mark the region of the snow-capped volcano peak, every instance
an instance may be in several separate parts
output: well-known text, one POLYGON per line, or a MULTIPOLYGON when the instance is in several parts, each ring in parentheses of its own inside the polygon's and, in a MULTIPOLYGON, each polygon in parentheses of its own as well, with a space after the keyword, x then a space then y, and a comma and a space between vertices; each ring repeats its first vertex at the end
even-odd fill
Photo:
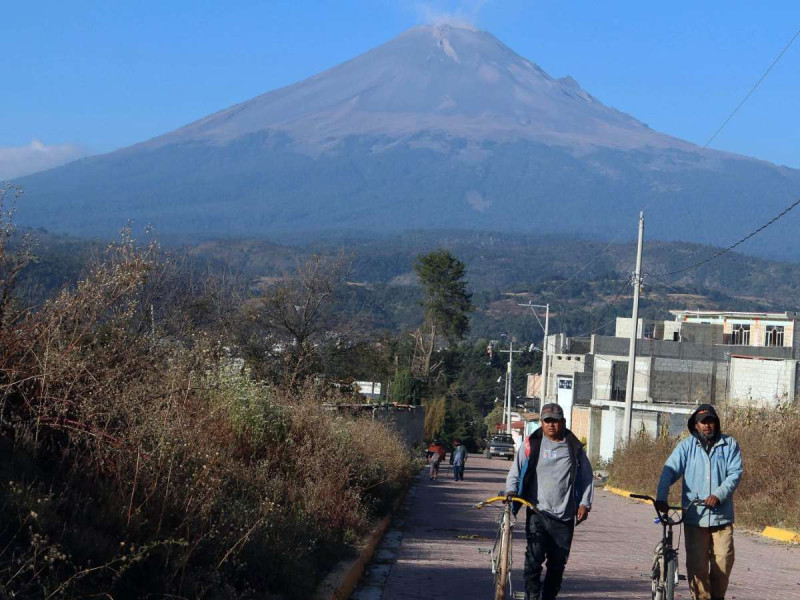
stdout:
POLYGON ((678 146, 688 150, 691 145, 653 131, 630 116, 606 106, 590 95, 571 76, 556 80, 531 61, 520 56, 487 32, 444 24, 416 26, 388 42, 353 59, 296 84, 267 93, 210 116, 148 143, 156 145, 189 140, 222 144, 257 131, 282 132, 303 146, 314 148, 348 136, 368 134, 407 137, 426 131, 434 131, 457 137, 487 140, 525 139, 562 146, 589 146, 621 148, 678 146))

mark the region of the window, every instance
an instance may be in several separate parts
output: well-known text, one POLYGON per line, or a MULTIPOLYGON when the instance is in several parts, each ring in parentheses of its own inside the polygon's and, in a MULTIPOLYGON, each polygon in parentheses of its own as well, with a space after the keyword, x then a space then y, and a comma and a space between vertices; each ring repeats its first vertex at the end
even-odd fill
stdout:
POLYGON ((731 345, 750 345, 750 324, 734 324, 732 330, 730 341, 731 345))
POLYGON ((767 325, 766 330, 765 346, 775 346, 782 347, 784 344, 784 326, 767 325))
POLYGON ((618 361, 613 361, 611 367, 611 400, 620 401, 624 401, 626 394, 626 385, 628 366, 628 362, 618 361))

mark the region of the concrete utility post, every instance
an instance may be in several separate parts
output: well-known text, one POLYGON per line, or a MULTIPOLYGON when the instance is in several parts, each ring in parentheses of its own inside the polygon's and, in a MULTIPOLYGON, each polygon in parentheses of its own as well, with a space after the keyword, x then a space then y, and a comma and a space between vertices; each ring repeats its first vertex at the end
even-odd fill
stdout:
POLYGON ((513 342, 511 342, 511 349, 509 352, 509 360, 507 364, 506 385, 506 433, 511 435, 512 429, 511 425, 512 421, 511 417, 512 389, 513 359, 513 342))
POLYGON ((545 316, 544 337, 543 341, 542 368, 541 397, 541 402, 542 406, 546 402, 546 398, 549 369, 548 370, 549 342, 548 338, 549 334, 549 303, 545 305, 546 312, 545 316))
POLYGON ((643 245, 644 223, 643 211, 639 214, 639 223, 636 267, 633 279, 634 292, 632 312, 632 324, 629 351, 629 356, 626 389, 623 431, 623 442, 626 443, 630 440, 632 421, 632 411, 636 354, 636 345, 638 334, 638 309, 641 284, 641 269, 643 245))
POLYGON ((548 366, 548 347, 549 325, 549 303, 544 305, 535 305, 530 302, 518 305, 530 307, 541 328, 542 324, 535 310, 537 308, 541 308, 545 309, 545 322, 543 327, 544 337, 542 347, 542 360, 541 387, 540 392, 542 404, 544 405, 547 388, 548 366))
POLYGON ((512 429, 511 425, 512 391, 513 357, 513 353, 521 353, 521 350, 513 350, 513 339, 510 343, 510 350, 501 350, 500 352, 509 352, 509 359, 507 365, 507 370, 505 386, 504 407, 504 422, 506 425, 506 433, 511 434, 512 429))

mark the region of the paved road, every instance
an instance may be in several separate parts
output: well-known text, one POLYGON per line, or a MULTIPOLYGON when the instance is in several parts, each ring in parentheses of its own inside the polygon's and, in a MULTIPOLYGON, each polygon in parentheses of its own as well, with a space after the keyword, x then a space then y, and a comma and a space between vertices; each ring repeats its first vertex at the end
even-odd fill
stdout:
MULTIPOLYGON (((406 506, 388 535, 361 587, 355 592, 353 600, 440 600, 492 598, 492 584, 487 555, 479 553, 478 549, 491 547, 497 511, 491 509, 473 510, 472 505, 502 490, 509 461, 470 456, 464 482, 453 482, 449 467, 443 468, 438 481, 431 482, 424 471, 406 501, 406 506)), ((577 528, 560 598, 578 600, 605 598, 640 600, 650 598, 649 581, 639 575, 648 570, 652 549, 660 535, 660 528, 653 523, 651 507, 603 491, 598 487, 589 520, 577 528)), ((735 539, 737 556, 728 596, 728 600, 800 600, 800 547, 784 545, 738 531, 735 539)), ((515 532, 514 557, 514 590, 521 590, 524 549, 524 528, 524 524, 515 532)), ((688 585, 681 581, 676 598, 689 599, 688 585)))

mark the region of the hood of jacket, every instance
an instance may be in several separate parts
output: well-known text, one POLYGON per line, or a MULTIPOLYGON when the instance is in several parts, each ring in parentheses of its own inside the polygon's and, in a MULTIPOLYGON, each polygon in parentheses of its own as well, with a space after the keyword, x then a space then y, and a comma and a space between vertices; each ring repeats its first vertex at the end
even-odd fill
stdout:
POLYGON ((709 416, 713 417, 716 421, 717 426, 716 429, 716 436, 719 437, 722 433, 720 420, 714 406, 710 404, 700 404, 694 411, 689 418, 687 425, 689 431, 693 436, 696 432, 695 426, 698 418, 702 413, 702 418, 709 416))

